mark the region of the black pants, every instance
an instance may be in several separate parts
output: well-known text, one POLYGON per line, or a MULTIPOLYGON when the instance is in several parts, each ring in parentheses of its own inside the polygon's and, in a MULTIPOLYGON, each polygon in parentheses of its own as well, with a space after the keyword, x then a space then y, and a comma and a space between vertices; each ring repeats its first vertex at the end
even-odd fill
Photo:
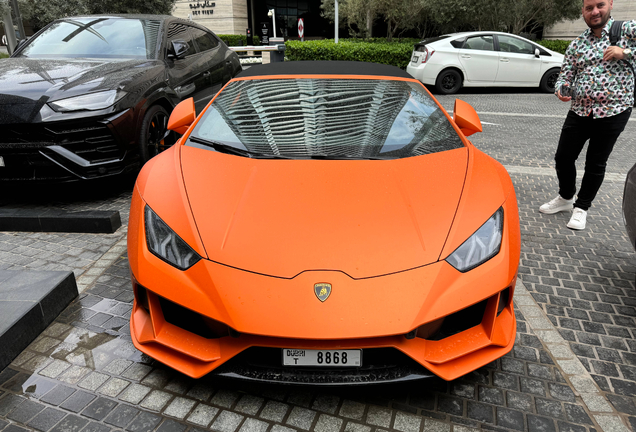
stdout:
POLYGON ((569 111, 563 126, 557 150, 555 156, 557 177, 559 182, 559 195, 565 199, 570 199, 576 194, 576 168, 575 163, 585 143, 589 138, 589 143, 586 156, 585 169, 577 199, 574 206, 588 211, 604 179, 607 161, 620 134, 624 129, 633 109, 629 109, 615 116, 594 119, 592 116, 584 117, 579 116, 572 111, 569 111))

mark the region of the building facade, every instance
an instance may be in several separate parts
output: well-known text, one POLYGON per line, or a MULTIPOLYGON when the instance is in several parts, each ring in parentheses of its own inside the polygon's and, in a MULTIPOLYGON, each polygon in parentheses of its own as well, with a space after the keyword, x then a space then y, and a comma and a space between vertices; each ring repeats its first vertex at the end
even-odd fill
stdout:
MULTIPOLYGON (((572 40, 581 34, 584 30, 588 28, 582 17, 574 21, 563 21, 551 27, 545 29, 543 35, 543 39, 555 39, 572 40)), ((615 20, 632 20, 636 19, 636 0, 614 0, 612 15, 615 20)))
POLYGON ((325 19, 320 16, 321 0, 213 0, 177 0, 173 15, 182 18, 191 20, 208 28, 218 34, 246 34, 247 28, 251 29, 253 35, 259 35, 260 28, 264 25, 272 26, 274 20, 267 15, 272 8, 275 12, 276 32, 277 37, 298 38, 298 19, 302 18, 304 22, 304 37, 333 37, 333 26, 325 19))

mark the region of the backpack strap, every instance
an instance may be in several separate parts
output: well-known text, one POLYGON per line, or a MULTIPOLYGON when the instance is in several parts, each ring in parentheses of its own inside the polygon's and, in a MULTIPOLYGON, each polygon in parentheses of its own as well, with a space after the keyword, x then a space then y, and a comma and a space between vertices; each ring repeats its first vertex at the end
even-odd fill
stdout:
POLYGON ((614 46, 616 45, 621 36, 622 30, 622 25, 625 21, 614 21, 611 26, 609 34, 610 42, 611 45, 614 46))
MULTIPOLYGON (((616 46, 618 41, 622 34, 622 25, 625 21, 614 21, 611 26, 609 34, 610 42, 611 46, 616 46)), ((636 73, 631 63, 627 60, 624 59, 620 61, 630 69, 635 80, 634 99, 634 106, 636 106, 636 73)))

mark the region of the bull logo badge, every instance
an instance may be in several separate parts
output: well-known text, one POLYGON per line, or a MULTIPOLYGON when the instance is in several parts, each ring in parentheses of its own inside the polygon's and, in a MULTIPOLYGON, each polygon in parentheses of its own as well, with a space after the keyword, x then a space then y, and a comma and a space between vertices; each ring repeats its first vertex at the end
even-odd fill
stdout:
POLYGON ((314 290, 315 294, 320 301, 323 302, 327 300, 327 299, 330 295, 331 294, 332 288, 331 284, 327 283, 316 283, 314 286, 314 290))

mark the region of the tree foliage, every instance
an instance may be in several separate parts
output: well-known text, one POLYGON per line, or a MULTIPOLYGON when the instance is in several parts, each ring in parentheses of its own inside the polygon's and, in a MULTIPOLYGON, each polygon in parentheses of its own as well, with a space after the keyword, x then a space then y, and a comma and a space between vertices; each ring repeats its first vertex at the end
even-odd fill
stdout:
POLYGON ((0 0, 0 18, 4 16, 10 9, 10 7, 8 3, 8 0, 0 0))
MULTIPOLYGON (((350 35, 356 37, 369 37, 371 24, 376 20, 383 20, 387 26, 387 39, 390 40, 401 32, 415 28, 422 37, 434 33, 470 30, 493 30, 519 34, 523 32, 533 33, 543 27, 552 25, 564 19, 577 19, 581 13, 581 0, 450 0, 438 1, 416 0, 339 0, 339 25, 348 27, 350 35)), ((334 0, 322 0, 322 15, 334 23, 334 0)))
POLYGON ((581 13, 581 0, 446 0, 442 2, 434 2, 430 3, 431 16, 447 31, 469 30, 495 30, 518 34, 523 31, 532 33, 541 27, 549 26, 565 19, 573 20, 579 17, 581 13))
POLYGON ((36 30, 56 19, 68 16, 87 14, 109 14, 132 13, 157 14, 171 14, 176 0, 49 0, 46 2, 37 2, 30 0, 19 0, 19 6, 23 18, 29 20, 36 30))
MULTIPOLYGON (((412 29, 418 26, 422 20, 422 14, 425 9, 425 0, 339 0, 339 25, 346 25, 351 36, 358 37, 373 37, 371 30, 374 20, 382 19, 387 24, 387 40, 391 40, 400 31, 412 29)), ((322 15, 331 22, 335 22, 335 9, 334 0, 322 0, 322 15)))

